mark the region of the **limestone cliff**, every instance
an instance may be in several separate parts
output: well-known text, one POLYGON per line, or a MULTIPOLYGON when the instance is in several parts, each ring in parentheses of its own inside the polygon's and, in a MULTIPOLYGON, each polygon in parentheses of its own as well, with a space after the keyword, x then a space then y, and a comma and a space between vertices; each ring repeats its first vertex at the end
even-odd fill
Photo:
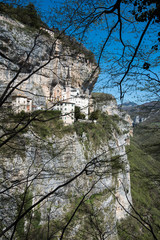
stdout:
MULTIPOLYGON (((91 240, 97 239, 118 240, 118 236, 116 227, 117 221, 125 217, 130 208, 131 197, 130 188, 130 173, 125 146, 129 144, 130 130, 130 121, 127 115, 119 112, 113 96, 111 100, 105 107, 103 103, 97 102, 96 108, 101 112, 96 123, 92 122, 78 122, 66 127, 53 111, 39 111, 35 118, 34 112, 29 114, 21 113, 17 115, 5 112, 1 118, 1 142, 6 140, 9 134, 13 138, 1 147, 0 160, 1 189, 0 202, 0 230, 5 233, 1 235, 3 240, 7 238, 18 239, 61 239, 64 232, 63 239, 78 240, 86 239, 91 240), (29 124, 21 131, 14 135, 15 131, 29 122, 29 124), (15 221, 25 214, 19 222, 15 221), (30 121, 33 116, 34 121, 30 121)), ((84 91, 87 89, 92 90, 97 77, 97 72, 92 76, 97 66, 87 58, 84 53, 78 53, 72 48, 67 47, 50 32, 41 34, 32 31, 21 24, 1 15, 1 31, 0 35, 1 43, 1 76, 0 80, 2 91, 8 82, 16 76, 15 81, 8 88, 13 89, 17 83, 24 83, 15 88, 22 90, 33 99, 33 104, 45 105, 45 98, 49 96, 55 81, 60 81, 63 85, 70 78, 72 86, 84 91)))
MULTIPOLYGON (((31 222, 31 233, 30 237, 36 236, 43 239, 47 239, 47 221, 49 221, 51 239, 59 239, 64 227, 83 198, 82 203, 76 212, 75 216, 65 234, 64 239, 94 239, 95 236, 103 236, 103 239, 112 240, 118 240, 116 228, 117 221, 127 216, 125 210, 129 211, 131 198, 130 189, 130 172, 125 147, 128 143, 130 125, 119 115, 109 116, 103 113, 96 123, 76 123, 73 126, 63 127, 61 121, 53 120, 49 125, 41 123, 32 124, 28 129, 26 133, 20 134, 9 145, 2 148, 1 155, 1 173, 3 185, 1 199, 1 216, 3 216, 1 223, 4 229, 14 221, 18 210, 22 203, 22 197, 25 193, 26 187, 29 195, 31 205, 42 199, 36 207, 32 210, 33 226, 31 222), (34 229, 34 224, 36 211, 40 212, 39 227, 34 229), (62 185, 71 179, 75 179, 64 186, 62 185)), ((29 226, 28 214, 25 218, 25 224, 22 232, 18 229, 21 225, 17 227, 17 235, 21 239, 27 234, 27 230, 29 226)), ((11 234, 7 231, 6 236, 11 234)), ((45 112, 45 118, 47 113, 45 112)))
POLYGON ((8 82, 14 78, 18 74, 14 83, 10 86, 13 87, 22 80, 24 82, 17 87, 17 88, 24 91, 25 94, 33 99, 33 104, 41 105, 45 106, 46 97, 50 97, 53 86, 55 82, 59 82, 64 85, 65 85, 69 77, 72 86, 78 88, 83 92, 87 90, 91 91, 97 79, 98 75, 97 66, 94 59, 90 57, 93 54, 77 43, 74 44, 75 40, 70 40, 70 46, 65 44, 66 39, 62 39, 61 35, 57 36, 53 31, 42 29, 39 31, 31 29, 24 25, 5 16, 1 15, 0 18, 0 46, 1 54, 0 59, 1 71, 0 82, 2 91, 8 82))

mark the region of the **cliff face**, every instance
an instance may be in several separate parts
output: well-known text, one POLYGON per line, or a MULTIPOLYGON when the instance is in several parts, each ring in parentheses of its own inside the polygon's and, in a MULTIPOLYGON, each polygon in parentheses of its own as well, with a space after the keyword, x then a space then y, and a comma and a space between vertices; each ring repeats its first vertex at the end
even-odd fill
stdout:
MULTIPOLYGON (((1 218, 0 225, 1 230, 8 229, 2 239, 10 238, 13 234, 12 239, 60 239, 64 231, 64 239, 70 239, 79 240, 86 239, 90 240, 97 239, 118 240, 116 221, 126 217, 126 211, 130 210, 131 195, 130 190, 130 178, 129 167, 125 147, 129 143, 130 131, 130 124, 128 116, 118 111, 115 100, 111 98, 106 105, 102 102, 97 102, 96 108, 102 112, 96 123, 78 122, 73 125, 64 127, 61 121, 54 116, 54 112, 41 111, 36 119, 23 131, 19 133, 1 148, 0 159, 0 171, 2 188, 0 198, 0 214, 1 218), (13 229, 12 224, 28 209, 32 210, 15 224, 13 229)), ((5 58, 0 57, 1 69, 1 77, 0 82, 3 90, 7 83, 18 73, 17 78, 10 88, 22 81, 22 85, 17 86, 33 99, 33 104, 45 105, 45 99, 50 96, 54 83, 60 81, 63 85, 70 78, 72 86, 84 91, 87 89, 92 90, 98 73, 90 78, 96 67, 95 63, 91 62, 81 53, 77 53, 72 49, 65 47, 60 40, 55 39, 54 35, 43 35, 32 32, 23 25, 14 21, 1 16, 1 52, 7 54, 5 58), (25 60, 28 55, 28 61, 25 60)), ((11 115, 3 114, 1 133, 10 133, 10 129, 15 130, 24 125, 31 116, 11 115)))
MULTIPOLYGON (((1 216, 4 216, 2 222, 3 229, 15 220, 19 206, 20 206, 27 187, 31 205, 39 201, 39 204, 32 210, 33 226, 31 222, 31 236, 36 234, 39 238, 43 235, 45 240, 47 233, 47 220, 49 216, 49 222, 53 239, 59 239, 63 229, 71 217, 76 208, 78 207, 76 214, 65 234, 65 239, 94 239, 94 236, 102 236, 108 240, 117 240, 118 238, 116 227, 117 220, 125 218, 126 214, 125 210, 129 211, 131 198, 130 189, 130 178, 129 167, 125 147, 128 143, 130 126, 124 120, 120 115, 108 116, 102 114, 102 118, 95 123, 77 123, 73 126, 62 128, 58 128, 58 123, 52 123, 52 127, 47 136, 43 133, 47 131, 46 123, 38 125, 32 125, 26 133, 20 134, 9 146, 2 147, 1 158, 1 173, 3 184, 1 199, 1 216), (35 215, 35 210, 40 213, 39 228, 34 228, 35 215)), ((22 240, 26 233, 29 226, 29 220, 26 215, 24 229, 22 223, 22 229, 23 235, 19 230, 19 224, 17 230, 17 235, 22 240)), ((11 235, 8 231, 7 235, 11 235)))
MULTIPOLYGON (((70 47, 65 45, 65 42, 58 40, 53 32, 42 29, 39 32, 28 28, 24 25, 1 15, 0 18, 0 47, 2 54, 5 54, 6 58, 0 57, 1 71, 0 84, 1 82, 2 90, 10 80, 14 78, 18 71, 19 71, 18 75, 12 86, 13 87, 22 80, 24 83, 17 87, 22 90, 25 90, 25 94, 32 98, 36 104, 45 105, 45 99, 50 96, 54 83, 59 82, 65 85, 69 76, 72 86, 78 88, 83 92, 87 90, 91 91, 98 77, 98 70, 95 70, 97 66, 95 62, 88 57, 78 49, 78 43, 74 48, 71 40, 70 47)), ((86 50, 88 54, 90 52, 86 50)))

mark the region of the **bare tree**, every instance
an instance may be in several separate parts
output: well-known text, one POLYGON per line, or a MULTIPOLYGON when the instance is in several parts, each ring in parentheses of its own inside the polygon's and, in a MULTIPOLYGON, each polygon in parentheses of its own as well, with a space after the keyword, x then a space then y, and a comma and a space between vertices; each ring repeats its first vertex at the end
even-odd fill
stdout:
MULTIPOLYGON (((141 87, 152 92, 151 97, 154 92, 156 97, 159 99, 159 86, 158 69, 156 68, 158 59, 158 46, 159 40, 158 36, 159 32, 158 26, 159 22, 159 5, 158 1, 147 1, 143 2, 134 0, 132 1, 124 1, 120 0, 114 1, 99 1, 101 2, 96 1, 85 1, 75 2, 71 4, 66 4, 61 8, 60 12, 62 12, 65 19, 72 20, 73 25, 70 34, 75 36, 82 40, 87 40, 86 44, 93 47, 95 53, 97 54, 98 64, 102 63, 102 71, 106 72, 106 79, 100 83, 102 87, 117 86, 119 89, 120 95, 120 99, 122 99, 127 91, 132 91, 141 87), (74 18, 70 19, 71 13, 77 8, 77 13, 74 18), (87 33, 91 30, 92 32, 92 39, 95 39, 92 44, 90 34, 87 33), (143 86, 147 83, 146 87, 143 86)), ((56 23, 60 26, 65 26, 65 22, 63 22, 63 18, 60 18, 60 22, 56 23)), ((105 72, 101 77, 105 76, 105 72)))
MULTIPOLYGON (((1 195, 4 202, 1 237, 8 239, 21 238, 29 239, 31 237, 39 236, 37 232, 40 228, 40 235, 45 239, 62 238, 70 232, 72 233, 71 237, 82 230, 71 225, 82 205, 88 214, 85 220, 94 231, 89 231, 85 234, 79 233, 79 240, 84 236, 88 236, 92 239, 106 239, 116 232, 115 225, 108 224, 107 230, 100 224, 98 214, 102 214, 102 209, 96 212, 92 203, 88 208, 87 203, 91 197, 90 192, 104 180, 106 176, 109 178, 112 170, 116 176, 121 168, 121 159, 125 156, 118 156, 111 161, 108 159, 111 157, 108 150, 101 149, 101 153, 93 157, 89 156, 87 163, 76 166, 69 152, 73 146, 76 139, 63 138, 57 142, 57 139, 62 132, 62 123, 57 120, 58 116, 47 112, 55 105, 53 103, 43 111, 39 111, 28 114, 20 114, 16 116, 11 111, 9 114, 8 102, 13 93, 17 90, 35 98, 39 105, 44 104, 47 96, 51 91, 54 85, 54 81, 50 83, 50 88, 46 90, 47 95, 40 91, 40 79, 36 79, 38 86, 38 90, 26 86, 32 83, 32 77, 43 74, 47 74, 47 70, 52 63, 58 62, 60 68, 65 71, 65 76, 61 76, 57 69, 52 70, 51 76, 55 80, 64 84, 64 78, 66 79, 69 67, 72 67, 70 59, 78 56, 83 66, 89 58, 88 66, 93 61, 94 68, 88 75, 82 88, 86 89, 88 85, 92 89, 96 78, 92 79, 96 75, 107 46, 112 43, 113 39, 118 38, 121 46, 121 51, 119 57, 115 58, 110 68, 112 68, 111 77, 116 66, 116 74, 121 73, 114 82, 120 89, 120 96, 122 100, 126 91, 124 87, 128 84, 127 76, 132 75, 137 65, 139 49, 153 19, 154 13, 149 18, 143 27, 139 38, 135 45, 124 40, 125 24, 135 26, 135 20, 126 15, 130 11, 124 11, 125 2, 118 0, 113 3, 111 2, 106 3, 95 1, 82 1, 66 7, 63 12, 66 22, 66 26, 63 22, 63 30, 59 31, 55 29, 48 29, 43 26, 32 34, 32 40, 20 53, 16 47, 14 53, 4 45, 0 53, 2 69, 12 74, 6 79, 1 79, 2 83, 7 80, 7 84, 3 86, 0 101, 2 115, 1 122, 1 135, 0 146, 3 151, 3 159, 10 160, 9 164, 1 164, 1 169, 5 176, 2 180, 2 187, 1 195), (100 24, 107 29, 107 34, 102 45, 99 50, 98 65, 96 64, 92 54, 84 48, 81 44, 77 43, 73 36, 83 41, 85 34, 95 23, 100 24), (54 136, 48 134, 48 138, 44 138, 47 134, 47 123, 54 136), (89 182, 85 193, 81 181, 89 182), (63 217, 65 205, 69 209, 68 216, 63 217), (64 52, 58 42, 63 40, 66 49, 64 52), (41 213, 41 222, 37 216, 42 208, 48 208, 41 213), (72 165, 69 170, 65 167, 69 160, 72 165), (14 162, 11 161, 13 156, 5 157, 14 153, 14 162), (69 47, 73 47, 73 52, 67 51, 69 47), (66 62, 69 58, 69 65, 63 62, 64 57, 66 62), (39 54, 39 53, 40 45, 44 51, 39 54), (71 202, 75 206, 72 212, 71 202), (23 164, 23 157, 28 160, 23 164), (9 209, 13 214, 7 215, 9 209), (76 205, 77 197, 81 198, 76 205), (61 222, 56 221, 58 215, 61 222), (73 195, 76 187, 76 196, 73 195), (52 38, 52 34, 57 37, 52 38), (69 41, 71 46, 67 46, 69 41), (48 189, 44 190, 48 184, 48 189), (35 184, 37 190, 35 193, 35 184), (111 19, 107 18, 111 15, 111 19), (64 35, 68 32, 68 36, 64 35), (34 227, 35 221, 37 225, 34 227)), ((118 136, 118 129, 114 128, 113 124, 107 122, 105 115, 101 121, 101 125, 109 124, 108 128, 103 129, 107 132, 112 129, 118 136)), ((8 45, 14 47, 12 36, 9 36, 8 45)), ((85 136, 80 136, 81 141, 85 144, 85 136)), ((150 75, 151 81, 159 80, 150 75)), ((72 133, 73 129, 68 127, 68 132, 72 133)), ((92 138, 97 138, 94 132, 92 138)), ((148 77, 146 73, 139 72, 142 74, 148 77)), ((111 149, 117 153, 117 149, 111 149)), ((147 70, 145 65, 143 69, 147 70)))
MULTIPOLYGON (((60 12, 64 18, 57 19, 57 25, 64 27, 67 19, 73 23, 72 28, 68 30, 68 34, 72 35, 92 47, 97 54, 98 64, 103 69, 105 69, 102 78, 105 78, 98 85, 101 89, 115 86, 119 88, 121 102, 123 100, 125 95, 130 91, 140 93, 141 89, 146 96, 145 100, 147 99, 159 101, 159 88, 160 84, 158 64, 159 60, 159 22, 160 18, 159 13, 159 1, 136 1, 138 0, 124 1, 119 0, 115 1, 87 1, 82 1, 66 3, 65 4, 58 13, 60 12), (76 8, 77 14, 71 19, 70 17, 76 8)), ((133 209, 135 214, 138 215, 138 221, 152 234, 153 240, 158 238, 153 229, 154 227, 158 227, 154 221, 151 223, 149 219, 144 219, 140 213, 135 209, 133 209)))

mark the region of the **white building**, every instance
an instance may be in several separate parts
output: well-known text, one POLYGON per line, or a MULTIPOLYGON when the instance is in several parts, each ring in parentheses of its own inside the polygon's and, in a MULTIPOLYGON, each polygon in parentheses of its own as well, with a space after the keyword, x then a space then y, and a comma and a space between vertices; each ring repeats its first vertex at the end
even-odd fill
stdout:
POLYGON ((14 112, 18 113, 22 111, 27 112, 31 112, 32 110, 32 99, 31 99, 24 95, 20 94, 16 94, 12 96, 12 108, 14 111, 14 112))
POLYGON ((52 92, 49 98, 46 103, 47 103, 47 107, 49 108, 53 106, 53 109, 58 110, 60 110, 62 114, 62 118, 65 124, 72 124, 74 121, 74 116, 75 106, 79 107, 81 112, 86 116, 86 119, 88 119, 89 109, 89 94, 82 94, 80 89, 78 88, 73 88, 71 85, 70 76, 70 72, 68 67, 68 71, 67 76, 65 82, 65 86, 62 86, 59 82, 54 84, 52 92))
POLYGON ((65 125, 71 124, 75 121, 74 120, 75 104, 71 102, 60 102, 56 104, 53 108, 55 110, 60 110, 61 112, 61 116, 63 121, 65 125))
POLYGON ((80 96, 80 90, 76 88, 72 88, 71 86, 70 91, 70 93, 71 97, 75 97, 80 96))
POLYGON ((81 112, 84 114, 85 114, 86 118, 87 119, 88 119, 89 109, 89 98, 88 98, 84 96, 74 96, 76 97, 71 97, 71 103, 72 101, 75 105, 75 106, 79 107, 81 112))

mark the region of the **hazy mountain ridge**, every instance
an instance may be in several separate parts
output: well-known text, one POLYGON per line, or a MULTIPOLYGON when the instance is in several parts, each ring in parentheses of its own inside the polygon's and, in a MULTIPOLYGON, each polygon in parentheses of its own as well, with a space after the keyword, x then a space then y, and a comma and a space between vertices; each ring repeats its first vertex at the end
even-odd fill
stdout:
POLYGON ((131 117, 133 121, 134 127, 134 138, 137 143, 145 152, 149 154, 156 159, 160 161, 160 110, 160 102, 158 101, 151 101, 153 102, 148 102, 141 105, 139 105, 131 107, 131 106, 127 108, 122 106, 122 110, 123 108, 131 117))
MULTIPOLYGON (((132 106, 125 103, 122 107, 132 118, 134 122, 133 135, 130 146, 128 146, 128 157, 131 169, 131 190, 133 202, 135 208, 141 216, 146 220, 150 219, 150 223, 153 228, 153 230, 156 234, 158 240, 159 238, 159 231, 157 231, 160 225, 159 218, 160 220, 159 193, 160 195, 159 188, 160 180, 159 176, 160 158, 160 102, 156 101, 148 102, 141 105, 132 106)), ((142 227, 139 223, 129 216, 129 217, 120 223, 119 230, 119 236, 120 240, 128 239, 131 240, 137 239, 140 240, 148 240, 152 239, 151 234, 142 227)))
POLYGON ((118 106, 122 109, 128 113, 131 117, 134 123, 134 124, 138 124, 145 121, 152 121, 153 118, 153 121, 159 121, 160 115, 160 102, 158 101, 151 101, 153 102, 149 102, 139 105, 138 105, 134 103, 123 103, 125 104, 118 106))

